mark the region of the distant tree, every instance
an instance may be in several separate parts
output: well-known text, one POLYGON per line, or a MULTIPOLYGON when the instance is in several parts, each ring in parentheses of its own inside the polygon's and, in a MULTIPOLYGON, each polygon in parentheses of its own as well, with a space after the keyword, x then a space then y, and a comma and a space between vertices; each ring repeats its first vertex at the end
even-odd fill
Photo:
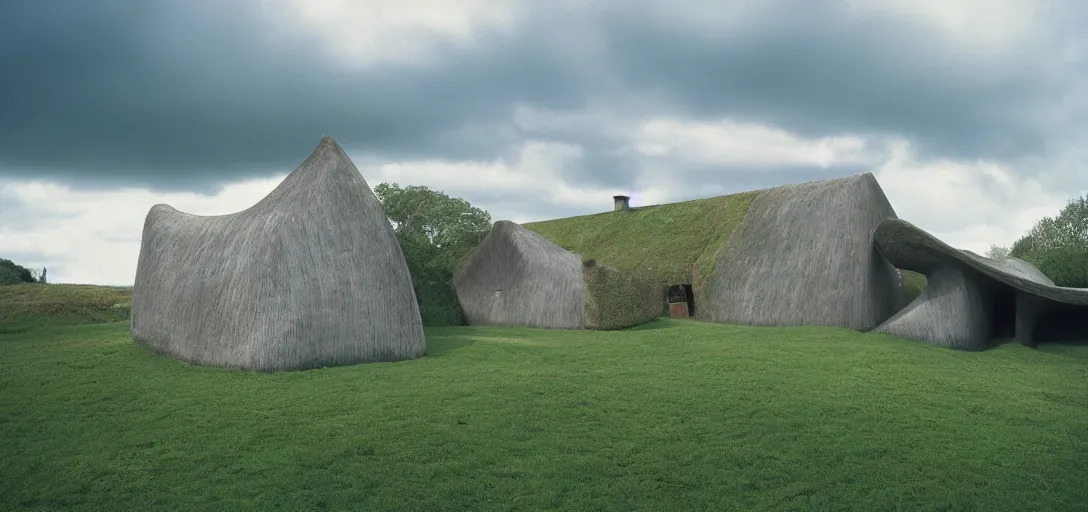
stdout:
POLYGON ((46 282, 46 275, 47 269, 43 267, 40 271, 36 270, 30 270, 33 281, 38 283, 45 284, 46 282))
POLYGON ((994 259, 1003 259, 1009 256, 1010 249, 1002 246, 992 245, 986 255, 988 257, 994 259))
POLYGON ((1088 195, 1072 199, 1055 217, 1045 217, 1036 224, 1029 233, 1015 242, 1009 255, 1023 259, 1033 264, 1060 286, 1083 287, 1088 288, 1088 195))
POLYGON ((30 270, 7 259, 0 259, 0 285, 6 285, 24 283, 33 283, 38 281, 30 270))
POLYGON ((453 273, 462 260, 477 246, 490 229, 492 217, 485 211, 475 207, 463 199, 449 196, 445 193, 421 186, 402 187, 395 183, 382 183, 373 188, 393 226, 409 267, 426 324, 463 324, 463 317, 451 283, 453 273))

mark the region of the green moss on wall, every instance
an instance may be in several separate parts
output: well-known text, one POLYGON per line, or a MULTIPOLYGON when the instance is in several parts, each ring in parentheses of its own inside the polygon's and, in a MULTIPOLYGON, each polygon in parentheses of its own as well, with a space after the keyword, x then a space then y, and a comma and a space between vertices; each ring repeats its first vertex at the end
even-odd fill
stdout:
POLYGON ((663 313, 665 305, 665 288, 652 282, 636 277, 635 273, 601 265, 593 265, 584 269, 586 292, 586 308, 587 328, 602 330, 618 330, 638 325, 649 321, 663 313))

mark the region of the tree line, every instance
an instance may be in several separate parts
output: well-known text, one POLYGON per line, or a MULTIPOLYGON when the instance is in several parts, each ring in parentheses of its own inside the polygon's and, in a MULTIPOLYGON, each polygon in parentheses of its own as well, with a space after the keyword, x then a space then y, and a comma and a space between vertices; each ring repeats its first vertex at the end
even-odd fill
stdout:
POLYGON ((1030 262, 1051 279, 1056 285, 1069 287, 1088 288, 1088 194, 1072 199, 1055 217, 1044 217, 1026 234, 1013 243, 1011 247, 993 245, 986 256, 993 258, 1015 257, 1030 262))
POLYGON ((32 270, 17 264, 10 260, 0 258, 0 285, 8 285, 26 283, 46 283, 46 275, 47 271, 44 267, 41 271, 32 270))

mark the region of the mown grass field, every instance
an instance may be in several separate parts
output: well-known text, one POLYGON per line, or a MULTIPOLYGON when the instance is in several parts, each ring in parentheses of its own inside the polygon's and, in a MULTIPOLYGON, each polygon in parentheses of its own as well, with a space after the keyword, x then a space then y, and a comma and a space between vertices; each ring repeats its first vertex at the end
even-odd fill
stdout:
POLYGON ((660 320, 630 331, 590 332, 464 327, 428 328, 429 356, 418 360, 275 374, 254 374, 188 366, 146 351, 130 342, 127 323, 40 328, 0 334, 0 510, 474 510, 647 510, 892 510, 1061 511, 1088 510, 1088 346, 1047 345, 1033 351, 1010 343, 982 353, 957 352, 888 337, 827 328, 755 328, 660 320))

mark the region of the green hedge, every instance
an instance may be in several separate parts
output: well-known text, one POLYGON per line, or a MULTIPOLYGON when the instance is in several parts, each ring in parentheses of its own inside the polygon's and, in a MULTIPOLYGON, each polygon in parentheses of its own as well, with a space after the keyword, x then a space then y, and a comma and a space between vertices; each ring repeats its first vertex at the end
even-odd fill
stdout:
POLYGON ((587 327, 591 329, 606 330, 624 329, 645 323, 664 313, 665 290, 661 287, 636 277, 632 273, 601 265, 591 264, 584 269, 587 305, 587 327))
POLYGON ((427 326, 448 326, 465 325, 463 312, 451 283, 437 283, 425 283, 417 284, 415 288, 420 304, 420 312, 423 324, 427 326))

